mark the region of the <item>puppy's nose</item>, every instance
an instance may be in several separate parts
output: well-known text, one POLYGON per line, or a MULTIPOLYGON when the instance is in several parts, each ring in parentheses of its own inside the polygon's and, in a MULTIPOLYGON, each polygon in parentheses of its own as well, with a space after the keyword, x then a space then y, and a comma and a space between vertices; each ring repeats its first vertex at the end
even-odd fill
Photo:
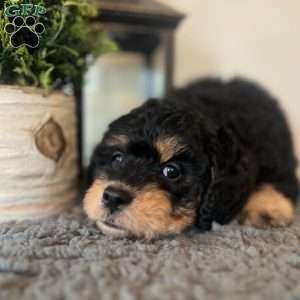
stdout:
POLYGON ((111 212, 113 212, 127 205, 132 201, 132 197, 129 192, 116 187, 110 186, 104 190, 103 195, 102 204, 103 202, 104 207, 108 208, 111 212))

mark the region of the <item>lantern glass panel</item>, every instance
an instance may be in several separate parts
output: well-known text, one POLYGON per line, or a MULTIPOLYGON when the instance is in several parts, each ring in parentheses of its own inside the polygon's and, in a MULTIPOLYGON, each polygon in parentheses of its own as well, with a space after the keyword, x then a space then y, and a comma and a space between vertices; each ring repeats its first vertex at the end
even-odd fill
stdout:
POLYGON ((84 165, 86 166, 93 149, 102 137, 109 123, 116 118, 128 112, 132 109, 142 104, 147 98, 160 97, 164 94, 164 68, 162 67, 163 51, 160 46, 152 53, 151 57, 147 57, 142 53, 121 51, 103 56, 94 63, 86 74, 84 92, 83 110, 85 114, 83 128, 83 142, 85 146, 83 155, 84 165))

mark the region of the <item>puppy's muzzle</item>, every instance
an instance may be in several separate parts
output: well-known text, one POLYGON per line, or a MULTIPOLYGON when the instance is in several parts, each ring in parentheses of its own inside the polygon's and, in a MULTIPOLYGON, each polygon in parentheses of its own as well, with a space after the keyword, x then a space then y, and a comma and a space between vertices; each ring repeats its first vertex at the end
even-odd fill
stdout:
POLYGON ((114 186, 109 186, 104 190, 102 198, 102 204, 111 214, 115 212, 119 211, 123 209, 131 203, 133 199, 133 196, 127 191, 118 187, 114 186))

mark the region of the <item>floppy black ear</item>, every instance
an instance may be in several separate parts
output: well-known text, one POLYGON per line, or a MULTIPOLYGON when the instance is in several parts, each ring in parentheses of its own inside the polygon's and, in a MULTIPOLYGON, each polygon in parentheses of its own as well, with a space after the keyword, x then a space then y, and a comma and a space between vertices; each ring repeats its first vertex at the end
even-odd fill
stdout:
POLYGON ((85 171, 84 181, 84 185, 83 183, 85 189, 89 188, 95 179, 96 175, 96 168, 99 155, 99 151, 100 145, 99 143, 94 150, 91 156, 89 164, 85 171))
POLYGON ((215 176, 219 179, 227 170, 230 166, 238 160, 238 145, 234 136, 230 128, 224 126, 217 129, 215 134, 208 139, 206 148, 207 153, 209 157, 211 166, 214 170, 215 176))
POLYGON ((95 171, 95 164, 93 160, 91 160, 86 170, 85 181, 84 183, 85 187, 86 188, 87 188, 92 184, 95 177, 94 175, 95 171))
POLYGON ((247 194, 250 190, 251 180, 249 162, 247 155, 247 150, 242 147, 237 141, 230 128, 221 127, 207 137, 206 146, 206 151, 210 161, 210 182, 206 190, 203 194, 198 211, 197 218, 197 225, 200 229, 207 230, 211 229, 212 222, 215 221, 221 224, 225 224, 233 219, 243 206, 247 198, 247 194))

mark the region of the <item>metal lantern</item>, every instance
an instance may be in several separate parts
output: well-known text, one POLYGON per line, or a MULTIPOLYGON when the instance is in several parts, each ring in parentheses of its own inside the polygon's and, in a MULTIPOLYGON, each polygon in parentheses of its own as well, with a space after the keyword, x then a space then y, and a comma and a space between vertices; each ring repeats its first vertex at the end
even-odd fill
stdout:
POLYGON ((100 140, 106 126, 111 120, 128 111, 150 97, 160 97, 173 87, 175 31, 184 15, 166 6, 151 0, 102 0, 95 2, 99 9, 99 14, 94 22, 100 22, 101 26, 111 39, 116 42, 119 49, 115 56, 105 55, 99 58, 93 67, 92 75, 87 74, 84 96, 79 113, 82 121, 81 142, 85 166, 95 144, 100 140))
POLYGON ((153 61, 153 55, 156 49, 161 46, 163 50, 164 60, 164 91, 168 90, 172 88, 174 71, 174 48, 175 32, 178 25, 184 17, 184 15, 171 8, 152 0, 125 0, 121 1, 115 0, 103 0, 98 2, 101 12, 99 19, 109 34, 117 43, 122 51, 128 51, 142 53, 144 56, 146 65, 151 68, 153 61))

